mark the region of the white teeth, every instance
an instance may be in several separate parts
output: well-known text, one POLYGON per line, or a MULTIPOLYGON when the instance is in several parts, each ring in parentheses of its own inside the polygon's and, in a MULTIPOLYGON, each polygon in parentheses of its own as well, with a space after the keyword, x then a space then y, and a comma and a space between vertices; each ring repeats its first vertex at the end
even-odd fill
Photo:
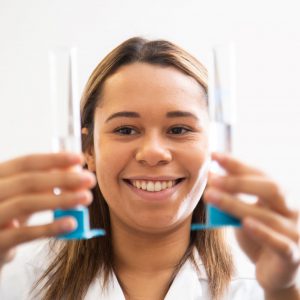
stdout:
POLYGON ((157 181, 156 183, 155 181, 154 188, 155 191, 159 191, 163 188, 161 188, 161 183, 157 181))
POLYGON ((154 183, 151 181, 150 180, 147 184, 147 189, 146 187, 147 191, 149 191, 153 192, 154 190, 154 183))
POLYGON ((156 192, 169 188, 173 187, 175 184, 175 180, 163 181, 148 181, 132 180, 131 182, 136 188, 149 191, 150 192, 156 192))
POLYGON ((144 181, 142 181, 141 188, 144 190, 146 190, 147 186, 146 182, 144 181))

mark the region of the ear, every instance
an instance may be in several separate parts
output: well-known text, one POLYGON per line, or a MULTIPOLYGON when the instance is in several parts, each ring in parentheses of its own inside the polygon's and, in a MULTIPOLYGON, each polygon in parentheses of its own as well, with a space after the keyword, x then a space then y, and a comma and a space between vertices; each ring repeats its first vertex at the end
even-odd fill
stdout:
MULTIPOLYGON (((88 168, 89 171, 94 172, 96 171, 95 163, 94 152, 92 147, 88 147, 88 148, 84 153, 85 160, 87 164, 88 168)), ((88 129, 86 128, 82 128, 81 132, 83 136, 84 135, 88 135, 88 129)))

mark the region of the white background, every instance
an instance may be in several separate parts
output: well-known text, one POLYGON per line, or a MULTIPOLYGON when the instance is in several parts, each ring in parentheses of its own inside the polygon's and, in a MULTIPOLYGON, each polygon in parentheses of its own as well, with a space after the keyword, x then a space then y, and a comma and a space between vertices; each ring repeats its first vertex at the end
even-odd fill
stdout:
POLYGON ((235 154, 241 158, 261 168, 279 181, 286 190, 290 203, 299 207, 300 193, 300 159, 300 127, 299 123, 300 107, 300 25, 298 1, 264 1, 260 0, 242 1, 160 0, 145 1, 141 0, 48 0, 0 0, 0 161, 27 153, 51 151, 51 131, 50 124, 49 103, 48 50, 59 45, 77 46, 79 54, 79 80, 81 89, 92 71, 102 57, 127 38, 138 35, 148 38, 161 38, 168 39, 180 45, 197 57, 205 60, 206 52, 212 45, 235 40, 237 46, 237 73, 238 121, 236 131, 235 154))

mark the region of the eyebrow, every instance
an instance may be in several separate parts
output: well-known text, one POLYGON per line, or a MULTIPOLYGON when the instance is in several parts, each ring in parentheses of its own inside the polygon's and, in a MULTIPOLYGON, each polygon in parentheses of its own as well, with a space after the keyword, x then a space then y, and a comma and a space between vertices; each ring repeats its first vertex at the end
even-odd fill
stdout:
MULTIPOLYGON (((139 113, 131 111, 122 111, 114 113, 107 118, 105 122, 106 123, 111 120, 115 118, 121 117, 132 118, 139 118, 141 117, 139 113)), ((188 117, 193 118, 198 121, 199 120, 197 116, 194 114, 188 111, 171 111, 166 114, 167 119, 168 118, 173 118, 184 117, 188 117)))
POLYGON ((194 114, 188 111, 171 111, 169 112, 165 115, 169 118, 185 117, 189 117, 193 118, 198 121, 199 120, 197 116, 194 114))

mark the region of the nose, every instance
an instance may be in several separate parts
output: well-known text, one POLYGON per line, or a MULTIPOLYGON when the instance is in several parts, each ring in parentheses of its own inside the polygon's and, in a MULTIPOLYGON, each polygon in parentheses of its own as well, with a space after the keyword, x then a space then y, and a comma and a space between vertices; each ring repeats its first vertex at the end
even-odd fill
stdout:
POLYGON ((166 164, 172 160, 172 154, 170 150, 168 149, 166 141, 161 137, 157 134, 150 134, 152 135, 145 136, 138 148, 135 158, 140 163, 145 164, 149 166, 153 166, 166 164))

